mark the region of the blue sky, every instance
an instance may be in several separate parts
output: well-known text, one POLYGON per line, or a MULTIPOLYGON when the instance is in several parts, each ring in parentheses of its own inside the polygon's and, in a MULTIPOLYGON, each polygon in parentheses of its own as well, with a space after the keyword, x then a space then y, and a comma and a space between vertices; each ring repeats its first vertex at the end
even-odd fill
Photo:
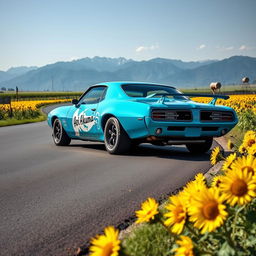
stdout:
POLYGON ((158 57, 187 60, 221 59, 235 55, 244 55, 256 57, 256 0, 100 0, 0 0, 0 70, 5 70, 12 66, 31 65, 39 66, 60 61, 67 61, 80 58, 98 56, 131 58, 137 60, 145 60, 158 57))

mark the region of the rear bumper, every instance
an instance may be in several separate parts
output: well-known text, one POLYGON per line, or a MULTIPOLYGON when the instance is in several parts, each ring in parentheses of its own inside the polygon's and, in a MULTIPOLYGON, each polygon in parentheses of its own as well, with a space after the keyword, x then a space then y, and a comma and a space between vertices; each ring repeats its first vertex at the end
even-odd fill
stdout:
POLYGON ((237 124, 238 120, 236 119, 232 122, 212 122, 208 123, 204 122, 165 122, 153 121, 150 117, 146 117, 145 122, 148 128, 149 136, 164 137, 181 137, 188 138, 211 137, 218 137, 222 136, 227 133, 237 124), (161 129, 162 132, 159 134, 156 133, 157 129, 161 129))

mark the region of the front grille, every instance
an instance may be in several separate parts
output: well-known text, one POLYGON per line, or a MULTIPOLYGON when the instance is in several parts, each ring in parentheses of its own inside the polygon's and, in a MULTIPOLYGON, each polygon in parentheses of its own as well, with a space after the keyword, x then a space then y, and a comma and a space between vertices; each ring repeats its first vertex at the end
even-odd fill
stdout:
POLYGON ((152 111, 152 115, 151 116, 154 121, 192 121, 192 115, 191 111, 187 110, 179 110, 157 109, 152 111))
POLYGON ((200 120, 203 122, 230 122, 234 121, 234 116, 233 112, 229 111, 201 111, 200 114, 200 120))

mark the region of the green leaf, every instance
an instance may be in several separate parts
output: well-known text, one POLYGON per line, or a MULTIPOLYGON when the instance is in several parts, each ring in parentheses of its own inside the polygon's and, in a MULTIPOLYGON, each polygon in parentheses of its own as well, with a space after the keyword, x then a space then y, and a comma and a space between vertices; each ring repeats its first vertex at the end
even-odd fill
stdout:
POLYGON ((235 250, 231 247, 230 246, 227 242, 224 242, 221 247, 218 253, 218 256, 232 256, 236 255, 236 254, 235 250))

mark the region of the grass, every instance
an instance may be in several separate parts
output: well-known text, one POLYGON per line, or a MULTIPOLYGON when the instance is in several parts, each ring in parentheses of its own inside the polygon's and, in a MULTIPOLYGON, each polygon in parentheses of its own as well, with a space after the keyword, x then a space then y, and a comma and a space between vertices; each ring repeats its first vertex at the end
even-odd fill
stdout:
MULTIPOLYGON (((256 91, 256 84, 251 84, 250 87, 247 87, 239 85, 226 85, 222 87, 220 93, 222 93, 229 94, 227 93, 234 94, 242 93, 241 94, 251 93, 255 93, 256 91)), ((181 88, 179 89, 184 93, 208 93, 212 94, 212 92, 208 86, 204 86, 206 87, 192 88, 185 89, 181 88)))
MULTIPOLYGON (((82 92, 19 92, 18 95, 18 99, 21 100, 34 100, 41 99, 39 100, 46 99, 62 99, 69 98, 69 99, 73 98, 77 98, 81 96, 82 94, 82 92)), ((16 94, 15 92, 11 92, 7 91, 9 92, 0 93, 0 97, 3 97, 10 96, 13 102, 14 101, 16 100, 16 94)))
POLYGON ((8 126, 17 125, 23 124, 30 123, 40 122, 46 120, 46 116, 45 116, 42 115, 37 118, 33 119, 23 119, 19 120, 14 118, 10 118, 5 120, 0 120, 0 127, 8 126))
MULTIPOLYGON (((170 252, 173 247, 175 243, 175 237, 170 235, 166 228, 162 227, 164 226, 158 222, 154 222, 156 223, 151 223, 133 224, 130 231, 123 235, 123 239, 122 245, 124 249, 124 255, 135 256, 164 256, 171 255, 170 252)), ((167 198, 159 205, 159 210, 162 216, 166 211, 165 207, 168 202, 167 198)))
POLYGON ((175 241, 173 236, 170 236, 170 234, 162 225, 158 223, 152 224, 143 224, 135 228, 133 232, 126 238, 124 239, 123 243, 124 251, 125 255, 134 256, 160 256, 171 255, 167 253, 171 251, 171 250, 175 241))
POLYGON ((241 144, 243 140, 244 134, 246 132, 241 132, 241 130, 237 127, 239 126, 235 126, 229 133, 224 136, 226 139, 230 139, 236 146, 237 147, 239 147, 241 144))
POLYGON ((40 116, 36 118, 32 119, 23 119, 9 118, 4 120, 0 120, 0 127, 16 125, 31 123, 40 122, 45 121, 47 119, 47 115, 42 111, 42 108, 47 105, 50 105, 48 104, 45 105, 40 107, 40 116))

